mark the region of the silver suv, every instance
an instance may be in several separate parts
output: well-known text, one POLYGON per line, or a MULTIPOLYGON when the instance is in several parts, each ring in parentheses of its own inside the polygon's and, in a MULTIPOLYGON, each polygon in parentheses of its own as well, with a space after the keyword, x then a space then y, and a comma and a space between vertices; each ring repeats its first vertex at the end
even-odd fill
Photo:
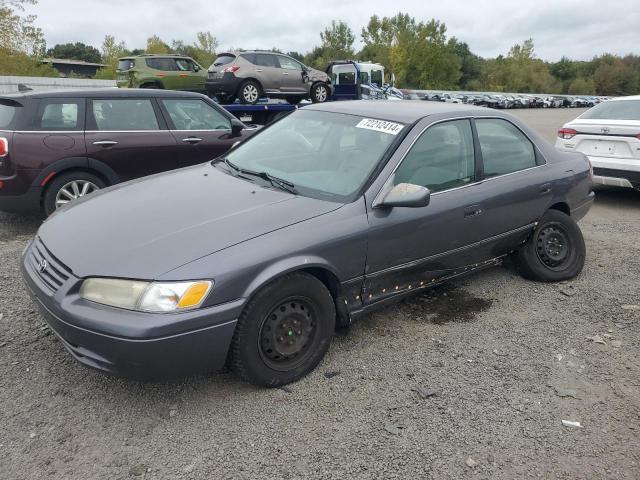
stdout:
POLYGON ((331 94, 330 83, 330 77, 325 73, 308 67, 289 56, 269 51, 237 51, 219 54, 209 69, 206 84, 207 91, 210 95, 215 96, 223 103, 232 103, 237 98, 244 104, 255 104, 261 97, 284 98, 290 103, 296 104, 302 100, 310 98, 314 103, 325 102, 331 94))

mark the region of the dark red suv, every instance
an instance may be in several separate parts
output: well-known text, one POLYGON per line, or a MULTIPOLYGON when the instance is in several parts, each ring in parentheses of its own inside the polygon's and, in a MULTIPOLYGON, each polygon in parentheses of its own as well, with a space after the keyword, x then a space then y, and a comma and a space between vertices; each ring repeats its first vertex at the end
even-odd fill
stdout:
POLYGON ((75 199, 107 186, 139 177, 204 162, 219 156, 255 132, 204 95, 186 92, 138 89, 123 90, 115 89, 44 92, 31 92, 21 95, 0 96, 0 210, 18 212, 43 212, 48 216, 57 208, 75 199))

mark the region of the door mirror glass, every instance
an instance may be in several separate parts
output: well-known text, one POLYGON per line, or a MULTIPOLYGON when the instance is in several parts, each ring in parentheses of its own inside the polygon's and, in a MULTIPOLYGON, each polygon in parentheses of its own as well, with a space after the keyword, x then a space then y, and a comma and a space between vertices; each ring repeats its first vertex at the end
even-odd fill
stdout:
POLYGON ((383 197, 381 202, 374 204, 374 207, 424 207, 428 205, 430 201, 430 192, 428 188, 418 185, 406 183, 399 183, 391 188, 383 197))

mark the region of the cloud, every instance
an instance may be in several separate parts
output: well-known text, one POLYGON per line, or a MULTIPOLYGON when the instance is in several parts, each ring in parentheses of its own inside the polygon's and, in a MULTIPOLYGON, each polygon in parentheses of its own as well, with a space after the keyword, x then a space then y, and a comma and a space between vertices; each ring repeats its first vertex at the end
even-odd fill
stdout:
POLYGON ((604 52, 623 54, 637 52, 639 42, 640 6, 637 0, 619 0, 610 4, 606 13, 602 11, 602 0, 520 0, 487 0, 442 2, 414 0, 351 2, 340 0, 324 0, 320 2, 265 1, 245 0, 238 2, 215 3, 208 0, 182 0, 178 2, 163 0, 108 0, 40 0, 39 4, 29 8, 29 12, 38 16, 37 24, 43 29, 49 46, 61 43, 80 41, 99 47, 105 35, 110 34, 125 42, 129 48, 143 48, 149 35, 157 34, 167 42, 176 39, 194 43, 197 31, 211 31, 218 39, 222 48, 266 48, 277 47, 285 51, 308 51, 320 42, 319 33, 333 19, 344 20, 350 25, 359 41, 361 28, 367 23, 371 15, 390 16, 403 11, 420 20, 438 19, 447 25, 448 34, 468 43, 473 52, 485 57, 506 54, 511 46, 530 37, 534 39, 538 57, 549 60, 557 60, 563 56, 578 59, 587 59, 604 52))

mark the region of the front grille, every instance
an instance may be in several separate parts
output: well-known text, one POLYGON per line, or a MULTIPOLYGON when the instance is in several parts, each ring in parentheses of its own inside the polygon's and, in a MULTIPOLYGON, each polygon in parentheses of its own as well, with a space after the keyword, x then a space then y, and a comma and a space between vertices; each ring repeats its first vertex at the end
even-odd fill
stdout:
POLYGON ((29 259, 35 272, 43 283, 55 292, 68 280, 71 274, 70 269, 49 252, 38 236, 34 240, 29 253, 29 259))

